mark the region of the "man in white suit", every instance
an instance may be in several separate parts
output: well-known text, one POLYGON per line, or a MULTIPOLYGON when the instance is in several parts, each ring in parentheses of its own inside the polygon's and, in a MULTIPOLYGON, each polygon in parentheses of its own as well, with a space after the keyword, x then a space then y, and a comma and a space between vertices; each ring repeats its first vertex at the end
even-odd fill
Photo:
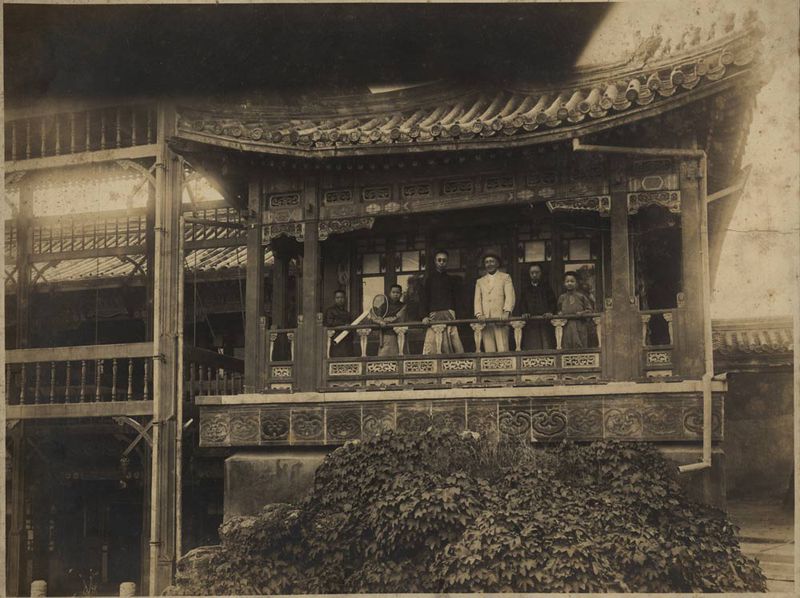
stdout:
MULTIPOLYGON (((487 254, 484 258, 483 262, 486 274, 477 281, 475 289, 474 304, 475 317, 482 320, 487 319, 508 319, 515 305, 515 292, 510 274, 499 271, 500 261, 499 257, 493 254, 487 254)), ((488 352, 504 352, 509 350, 508 341, 508 327, 504 325, 486 324, 482 334, 484 350, 488 352)))

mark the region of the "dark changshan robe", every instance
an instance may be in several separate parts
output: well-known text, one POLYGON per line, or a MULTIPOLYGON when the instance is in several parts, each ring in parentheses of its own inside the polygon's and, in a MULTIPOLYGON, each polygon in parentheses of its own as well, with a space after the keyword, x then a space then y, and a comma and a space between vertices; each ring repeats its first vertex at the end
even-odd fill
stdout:
MULTIPOLYGON (((345 326, 350 325, 353 320, 350 312, 346 309, 334 305, 326 309, 324 313, 323 322, 326 327, 341 326, 345 326)), ((330 339, 330 357, 351 357, 355 354, 353 340, 354 332, 350 331, 348 335, 339 343, 335 343, 333 338, 330 339)), ((341 332, 337 332, 334 337, 338 336, 341 332)))
MULTIPOLYGON (((531 316, 540 316, 547 313, 552 314, 556 312, 556 300, 555 295, 549 285, 541 281, 535 285, 530 281, 522 290, 521 300, 517 311, 521 314, 527 314, 531 316)), ((547 350, 555 348, 555 337, 553 327, 549 321, 543 320, 533 320, 527 322, 523 330, 522 350, 547 350)))

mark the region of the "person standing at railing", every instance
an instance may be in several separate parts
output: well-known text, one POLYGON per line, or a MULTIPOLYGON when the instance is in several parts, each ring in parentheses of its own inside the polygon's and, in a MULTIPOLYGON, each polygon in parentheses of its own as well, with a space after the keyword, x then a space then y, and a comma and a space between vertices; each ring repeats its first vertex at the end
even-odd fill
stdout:
MULTIPOLYGON (((550 285, 543 281, 542 267, 538 264, 534 264, 529 267, 529 280, 523 286, 518 310, 524 319, 534 316, 551 316, 556 310, 556 297, 550 285)), ((531 320, 526 323, 523 331, 522 350, 548 350, 555 348, 555 341, 553 328, 547 320, 531 320)))
POLYGON ((393 328, 386 326, 390 324, 395 324, 405 321, 406 305, 401 301, 402 291, 402 286, 395 284, 391 286, 386 307, 386 314, 382 316, 375 315, 374 308, 370 311, 369 317, 371 321, 382 326, 379 332, 379 345, 378 356, 395 356, 399 355, 399 347, 397 335, 393 328))
MULTIPOLYGON (((344 290, 337 290, 334 294, 334 305, 327 308, 324 312, 323 322, 326 327, 345 326, 350 325, 353 320, 352 315, 346 307, 346 296, 344 290)), ((334 342, 336 335, 330 339, 330 357, 352 357, 354 354, 353 333, 349 333, 338 343, 334 342)))
MULTIPOLYGON (((557 306, 559 315, 580 315, 592 312, 593 308, 591 300, 577 289, 577 276, 575 272, 569 271, 564 274, 564 282, 565 292, 559 296, 557 306)), ((564 327, 562 339, 562 349, 581 349, 588 348, 588 324, 584 318, 568 319, 564 327)))
MULTIPOLYGON (((516 299, 513 283, 509 274, 499 271, 500 257, 494 254, 486 254, 483 259, 483 263, 486 274, 477 281, 475 289, 474 302, 475 317, 481 320, 488 319, 508 319, 514 307, 516 299)), ((485 352, 505 352, 509 350, 508 335, 508 326, 496 324, 486 324, 482 336, 485 352)))
MULTIPOLYGON (((428 314, 421 320, 424 324, 445 322, 454 320, 460 280, 457 276, 447 273, 447 267, 449 256, 448 251, 440 250, 435 253, 435 270, 427 275, 424 282, 420 300, 420 314, 428 314)), ((456 326, 447 326, 442 336, 441 353, 463 353, 464 349, 456 326)), ((434 354, 439 352, 437 347, 435 331, 430 327, 426 332, 423 348, 423 354, 434 354)))

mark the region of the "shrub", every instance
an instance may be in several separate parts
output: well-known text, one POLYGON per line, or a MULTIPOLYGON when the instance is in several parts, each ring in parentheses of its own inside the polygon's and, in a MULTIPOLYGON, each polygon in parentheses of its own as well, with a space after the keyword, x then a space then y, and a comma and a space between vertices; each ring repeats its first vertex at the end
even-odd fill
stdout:
POLYGON ((173 594, 353 593, 358 592, 704 592, 765 591, 765 579, 756 562, 741 555, 734 527, 722 511, 690 500, 678 484, 675 468, 650 445, 604 442, 580 445, 565 443, 549 449, 525 444, 491 443, 471 433, 428 432, 416 435, 387 432, 371 441, 349 443, 330 454, 316 472, 313 488, 298 505, 268 505, 258 516, 232 519, 220 528, 221 545, 183 559, 173 594))

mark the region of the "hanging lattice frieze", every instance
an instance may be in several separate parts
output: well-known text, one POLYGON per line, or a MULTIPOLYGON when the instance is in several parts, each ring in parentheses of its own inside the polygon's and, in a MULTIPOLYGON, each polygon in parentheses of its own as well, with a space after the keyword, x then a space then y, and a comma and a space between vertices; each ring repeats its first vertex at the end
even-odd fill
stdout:
POLYGON ((610 195, 600 195, 598 196, 582 197, 550 200, 546 202, 549 212, 595 212, 602 216, 606 216, 610 215, 611 201, 610 195))
POLYGON ((680 191, 654 191, 648 192, 629 193, 627 196, 628 206, 628 213, 632 215, 638 213, 641 208, 652 206, 656 206, 664 208, 668 210, 672 213, 680 213, 681 207, 681 196, 680 191))

